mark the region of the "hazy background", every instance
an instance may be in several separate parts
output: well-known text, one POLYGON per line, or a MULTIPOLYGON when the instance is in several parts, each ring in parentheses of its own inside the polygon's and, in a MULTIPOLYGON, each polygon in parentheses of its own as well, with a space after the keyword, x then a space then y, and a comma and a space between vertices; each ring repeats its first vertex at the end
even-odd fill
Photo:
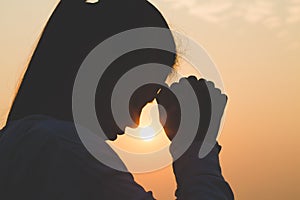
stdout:
MULTIPOLYGON (((221 155, 221 162, 224 175, 231 185, 237 199, 247 200, 260 199, 300 199, 300 149, 298 145, 300 138, 299 132, 300 124, 300 76, 300 0, 226 0, 220 1, 212 0, 208 1, 198 0, 151 0, 161 10, 173 29, 190 36, 204 46, 217 65, 222 76, 229 99, 225 124, 220 139, 220 143, 223 147, 221 155)), ((0 26, 1 30, 0 45, 0 120, 3 126, 20 75, 26 67, 39 35, 43 27, 58 1, 54 0, 29 0, 25 1, 0 1, 0 26)), ((152 190, 158 199, 172 199, 175 187, 175 183, 171 168, 169 167, 154 173, 135 175, 136 180, 148 190, 152 190)))

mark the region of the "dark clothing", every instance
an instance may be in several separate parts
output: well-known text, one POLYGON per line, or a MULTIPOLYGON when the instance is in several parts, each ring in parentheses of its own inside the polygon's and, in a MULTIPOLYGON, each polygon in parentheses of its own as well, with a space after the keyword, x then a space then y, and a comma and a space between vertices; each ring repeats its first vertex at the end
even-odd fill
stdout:
POLYGON ((191 146, 192 149, 184 153, 182 157, 181 157, 173 163, 173 168, 176 179, 177 185, 176 195, 177 199, 184 200, 196 199, 213 200, 230 200, 234 199, 234 195, 228 183, 224 179, 222 175, 219 160, 219 153, 222 147, 217 144, 215 146, 207 156, 202 159, 199 159, 198 156, 199 149, 194 146, 191 146))
MULTIPOLYGON (((0 139, 0 200, 77 200, 120 199, 124 200, 129 199, 153 199, 152 192, 147 192, 139 185, 134 181, 133 177, 130 173, 118 171, 108 167, 97 160, 86 150, 77 134, 73 123, 54 119, 46 116, 38 115, 32 115, 19 120, 9 121, 7 125, 0 133, 2 136, 0 139)), ((178 186, 176 194, 179 199, 233 199, 233 195, 229 186, 224 180, 221 174, 218 157, 220 148, 217 144, 216 146, 207 157, 201 160, 187 156, 185 158, 181 158, 173 164, 178 186)))

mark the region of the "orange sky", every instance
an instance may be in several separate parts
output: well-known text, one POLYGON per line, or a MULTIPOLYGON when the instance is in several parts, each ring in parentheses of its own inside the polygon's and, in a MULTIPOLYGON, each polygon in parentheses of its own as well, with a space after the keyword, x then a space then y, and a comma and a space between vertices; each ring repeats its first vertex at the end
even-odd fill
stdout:
MULTIPOLYGON (((300 25, 300 0, 273 1, 263 0, 242 0, 238 1, 230 0, 218 1, 182 0, 151 0, 163 13, 173 29, 190 36, 204 46, 217 65, 222 76, 229 99, 225 121, 220 140, 222 146, 221 161, 224 175, 231 185, 235 193, 236 199, 250 200, 257 199, 300 199, 299 187, 300 183, 300 148, 298 144, 300 140, 299 132, 300 126, 300 81, 299 77, 300 69, 300 25)), ((10 105, 16 83, 30 57, 36 41, 44 25, 58 1, 54 0, 44 1, 28 0, 26 1, 1 1, 0 6, 0 24, 1 28, 0 49, 0 120, 4 121, 7 112, 10 105)), ((148 190, 152 190, 158 199, 172 199, 175 186, 175 182, 170 166, 160 171, 148 174, 135 175, 136 180, 148 190)))

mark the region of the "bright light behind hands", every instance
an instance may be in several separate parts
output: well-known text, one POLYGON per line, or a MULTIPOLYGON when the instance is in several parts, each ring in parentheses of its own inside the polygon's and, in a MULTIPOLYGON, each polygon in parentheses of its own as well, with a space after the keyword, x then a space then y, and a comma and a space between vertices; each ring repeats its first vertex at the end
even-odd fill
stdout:
POLYGON ((155 132, 154 128, 150 126, 146 126, 148 127, 142 127, 140 131, 139 132, 140 134, 140 138, 145 141, 151 141, 155 136, 156 135, 155 132))
POLYGON ((146 171, 155 169, 159 169, 166 166, 172 162, 172 158, 169 153, 169 149, 170 141, 166 135, 159 120, 159 114, 157 102, 155 100, 152 102, 147 104, 143 109, 141 113, 139 127, 135 128, 126 127, 125 134, 118 136, 117 140, 113 141, 106 141, 111 147, 119 156, 129 170, 130 171, 136 173, 146 172, 146 171), (154 152, 160 152, 159 156, 154 152))

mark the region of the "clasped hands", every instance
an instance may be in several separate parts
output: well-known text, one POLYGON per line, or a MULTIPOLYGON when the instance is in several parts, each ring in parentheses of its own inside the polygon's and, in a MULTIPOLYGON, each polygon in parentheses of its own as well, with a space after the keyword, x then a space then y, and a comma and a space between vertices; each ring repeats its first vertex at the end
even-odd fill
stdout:
MULTIPOLYGON (((199 151, 204 139, 208 133, 211 134, 210 140, 216 140, 218 133, 221 121, 227 102, 227 96, 220 91, 220 89, 216 88, 213 82, 208 81, 204 79, 198 79, 194 76, 191 76, 187 78, 183 78, 177 83, 173 83, 169 88, 165 87, 161 89, 156 98, 159 105, 160 116, 160 120, 167 135, 171 141, 178 134, 178 129, 180 125, 181 121, 181 112, 180 103, 177 98, 175 94, 181 94, 187 103, 192 102, 192 98, 190 94, 186 93, 187 89, 187 84, 189 84, 192 88, 197 99, 197 104, 198 108, 195 107, 195 112, 200 111, 200 117, 196 124, 198 124, 197 132, 189 149, 193 149, 193 153, 197 154, 199 151)), ((190 116, 189 120, 198 120, 191 117, 190 116)), ((187 132, 179 134, 193 134, 188 132, 187 132)), ((172 155, 172 149, 170 149, 171 153, 172 155)))

